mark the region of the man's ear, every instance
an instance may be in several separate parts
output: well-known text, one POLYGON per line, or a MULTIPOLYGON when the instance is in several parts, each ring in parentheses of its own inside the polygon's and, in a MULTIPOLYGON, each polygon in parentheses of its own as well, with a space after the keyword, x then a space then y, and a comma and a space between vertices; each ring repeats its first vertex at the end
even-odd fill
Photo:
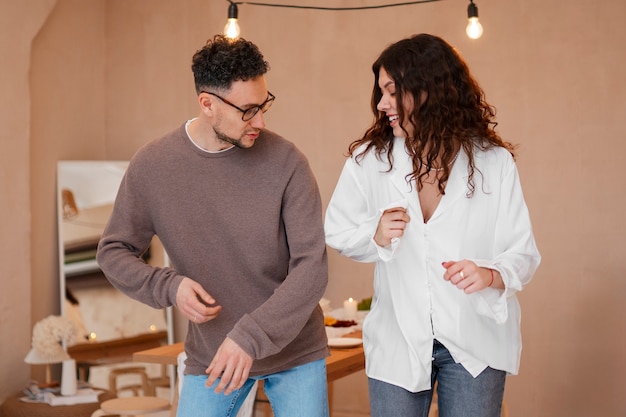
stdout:
POLYGON ((202 112, 209 116, 213 114, 214 108, 213 109, 214 102, 213 97, 209 94, 204 92, 201 92, 198 96, 198 102, 200 106, 202 112))

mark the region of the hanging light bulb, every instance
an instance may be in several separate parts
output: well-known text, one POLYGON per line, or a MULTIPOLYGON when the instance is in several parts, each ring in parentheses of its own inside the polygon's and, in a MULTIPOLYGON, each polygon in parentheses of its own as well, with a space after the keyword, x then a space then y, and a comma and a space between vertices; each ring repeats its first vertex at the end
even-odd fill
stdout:
POLYGON ((468 23, 466 29, 466 33, 469 38, 473 39, 477 39, 481 37, 483 33, 483 28, 478 18, 478 10, 477 6, 473 2, 473 0, 470 0, 470 4, 468 6, 468 23))
POLYGON ((229 38, 233 39, 237 39, 240 34, 240 28, 238 24, 238 11, 237 4, 231 0, 228 11, 228 18, 227 23, 224 28, 224 35, 229 38))

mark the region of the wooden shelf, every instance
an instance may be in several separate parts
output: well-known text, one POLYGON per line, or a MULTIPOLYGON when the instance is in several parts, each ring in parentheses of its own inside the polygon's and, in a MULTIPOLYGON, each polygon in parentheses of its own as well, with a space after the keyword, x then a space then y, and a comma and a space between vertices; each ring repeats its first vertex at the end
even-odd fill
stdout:
POLYGON ((161 346, 167 343, 167 331, 156 331, 158 332, 142 334, 135 336, 101 342, 96 342, 82 343, 71 346, 67 349, 69 355, 78 362, 87 362, 95 364, 116 362, 128 360, 132 360, 132 356, 134 352, 161 346))

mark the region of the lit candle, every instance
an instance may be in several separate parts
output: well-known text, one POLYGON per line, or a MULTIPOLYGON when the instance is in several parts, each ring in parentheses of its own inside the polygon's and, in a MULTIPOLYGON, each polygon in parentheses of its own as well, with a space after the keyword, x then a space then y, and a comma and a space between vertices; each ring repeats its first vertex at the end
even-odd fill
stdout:
POLYGON ((356 317, 357 311, 357 301, 352 298, 348 298, 350 299, 344 301, 343 303, 344 313, 346 317, 351 319, 356 317))

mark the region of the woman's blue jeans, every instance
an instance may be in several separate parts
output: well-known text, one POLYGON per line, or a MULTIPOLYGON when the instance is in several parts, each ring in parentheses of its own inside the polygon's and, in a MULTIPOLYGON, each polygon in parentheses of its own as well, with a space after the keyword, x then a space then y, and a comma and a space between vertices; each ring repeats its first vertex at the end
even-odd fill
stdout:
POLYGON ((264 380, 264 391, 270 402, 275 417, 329 417, 325 358, 304 365, 298 366, 282 372, 248 378, 243 387, 227 395, 215 393, 214 389, 219 380, 214 383, 213 387, 207 389, 206 385, 207 375, 185 375, 177 413, 177 417, 234 417, 237 413, 256 380, 264 380))
MULTIPOLYGON (((432 384, 438 383, 437 388, 439 413, 439 417, 500 417, 506 376, 506 372, 487 367, 476 379, 460 364, 455 363, 448 350, 439 342, 435 341, 433 351, 432 384)), ((414 393, 397 386, 370 378, 368 382, 370 399, 371 417, 428 417, 433 392, 430 390, 414 393)))

